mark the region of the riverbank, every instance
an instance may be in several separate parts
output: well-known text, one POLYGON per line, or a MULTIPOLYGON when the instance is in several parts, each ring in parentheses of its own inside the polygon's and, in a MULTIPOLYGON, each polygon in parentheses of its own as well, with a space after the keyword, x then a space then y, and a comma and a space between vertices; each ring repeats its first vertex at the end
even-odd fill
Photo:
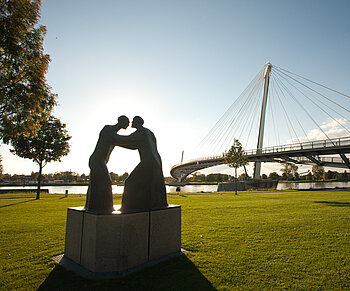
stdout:
MULTIPOLYGON (((290 182, 286 183, 282 182, 279 182, 276 189, 279 190, 301 190, 306 191, 310 190, 335 189, 345 189, 350 188, 350 182, 314 182, 304 183, 290 182)), ((88 184, 57 184, 50 186, 45 184, 41 187, 44 189, 48 189, 49 193, 55 194, 65 194, 67 190, 69 194, 86 194, 88 189, 88 184)), ((219 189, 217 184, 191 184, 189 185, 181 186, 180 191, 176 191, 178 187, 174 186, 166 186, 167 193, 184 192, 194 193, 209 192, 215 192, 219 189)), ((36 189, 37 185, 11 185, 13 186, 8 185, 1 185, 0 189, 14 189, 19 192, 26 189, 36 189)), ((112 190, 114 194, 122 194, 124 189, 124 185, 122 184, 120 185, 113 185, 112 190)))
MULTIPOLYGON (((41 186, 88 186, 89 184, 88 182, 78 183, 70 183, 66 182, 68 183, 42 183, 41 186)), ((31 187, 35 187, 38 185, 34 183, 32 184, 24 183, 0 183, 0 187, 4 187, 8 186, 13 187, 17 186, 20 187, 25 187, 29 186, 31 187)), ((187 182, 186 185, 216 185, 221 182, 187 182)), ((124 186, 124 182, 120 183, 112 183, 112 185, 119 186, 124 186)), ((172 183, 165 183, 165 185, 170 186, 172 186, 172 183)))
POLYGON ((300 182, 293 182, 289 181, 287 182, 279 182, 276 189, 279 190, 312 190, 333 189, 345 189, 350 188, 350 182, 348 181, 342 181, 344 182, 338 181, 313 181, 298 183, 300 182))
MULTIPOLYGON (((83 183, 42 183, 41 185, 42 187, 51 186, 87 186, 90 184, 85 182, 83 183)), ((37 187, 37 184, 33 183, 0 183, 0 187, 4 187, 8 186, 13 187, 37 187)), ((115 185, 120 185, 120 186, 124 185, 124 183, 120 183, 118 184, 112 184, 115 185)))
MULTIPOLYGON (((69 194, 83 194, 87 193, 88 185, 84 185, 80 186, 75 184, 69 184, 71 185, 66 185, 42 186, 42 188, 48 189, 49 193, 64 194, 67 190, 69 194)), ((217 185, 188 185, 181 187, 181 192, 213 192, 217 191, 217 185)), ((6 188, 7 189, 11 188, 19 191, 26 189, 36 189, 36 185, 27 186, 29 185, 21 186, 18 185, 12 186, 5 185, 7 186, 0 186, 0 189, 6 188)), ((112 185, 112 190, 114 194, 122 194, 124 189, 124 185, 112 185)), ((172 186, 166 186, 167 193, 176 192, 176 187, 172 186)))

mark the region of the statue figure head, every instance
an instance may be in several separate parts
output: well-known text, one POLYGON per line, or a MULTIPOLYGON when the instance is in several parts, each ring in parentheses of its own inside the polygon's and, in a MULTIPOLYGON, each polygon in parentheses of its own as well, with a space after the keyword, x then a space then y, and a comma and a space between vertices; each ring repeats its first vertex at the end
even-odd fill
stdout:
POLYGON ((139 116, 135 116, 133 119, 131 127, 138 129, 139 128, 143 126, 144 122, 144 120, 139 116))
POLYGON ((129 125, 129 121, 128 117, 127 117, 124 115, 123 115, 119 117, 118 120, 118 124, 120 124, 121 128, 126 129, 129 125))

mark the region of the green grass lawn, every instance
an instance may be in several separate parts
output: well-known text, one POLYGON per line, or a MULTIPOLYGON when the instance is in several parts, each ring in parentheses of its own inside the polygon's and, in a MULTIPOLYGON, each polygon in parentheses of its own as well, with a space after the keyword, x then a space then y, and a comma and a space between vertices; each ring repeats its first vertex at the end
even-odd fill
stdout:
MULTIPOLYGON (((85 205, 85 196, 71 195, 67 199, 62 195, 45 195, 46 198, 38 200, 31 198, 10 199, 12 194, 0 197, 0 288, 4 290, 18 289, 27 290, 138 290, 278 290, 282 289, 303 290, 339 290, 350 289, 350 191, 286 191, 284 192, 243 192, 236 196, 230 193, 220 194, 168 194, 169 203, 182 205, 182 247, 190 252, 183 255, 140 271, 121 279, 91 280, 81 278, 55 264, 50 258, 64 251, 66 212, 67 207, 85 205)), ((121 195, 115 195, 115 204, 120 203, 121 195)))

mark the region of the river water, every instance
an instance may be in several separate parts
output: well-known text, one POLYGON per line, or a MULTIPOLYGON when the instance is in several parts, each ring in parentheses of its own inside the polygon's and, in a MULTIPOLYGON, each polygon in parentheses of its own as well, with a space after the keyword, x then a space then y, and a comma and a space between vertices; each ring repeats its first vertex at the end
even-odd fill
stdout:
MULTIPOLYGON (((42 189, 48 189, 51 194, 57 193, 58 194, 64 194, 67 189, 69 194, 86 194, 87 192, 88 186, 76 186, 72 185, 70 186, 42 186, 42 189)), ((187 185, 181 187, 181 192, 215 192, 217 189, 217 185, 187 185)), ((17 190, 26 189, 36 189, 36 186, 1 186, 0 189, 19 189, 17 190)), ((112 190, 114 194, 122 194, 124 186, 113 185, 112 190)), ((176 187, 172 186, 166 186, 167 193, 176 192, 176 187)))
MULTIPOLYGON (((278 183, 277 190, 282 190, 293 189, 297 190, 316 189, 329 189, 350 187, 350 182, 311 182, 299 183, 292 182, 288 183, 278 183)), ((64 194, 67 189, 69 194, 86 194, 88 186, 73 186, 43 186, 42 189, 48 189, 51 194, 57 193, 58 194, 64 194)), ((213 192, 217 191, 217 185, 187 185, 181 187, 181 192, 187 192, 191 193, 198 192, 213 192)), ((36 186, 0 186, 0 189, 36 189, 36 186)), ((122 194, 124 186, 113 185, 112 187, 113 193, 118 194, 122 194)), ((176 187, 172 186, 166 186, 167 193, 172 193, 176 192, 176 187)))
POLYGON ((317 189, 328 189, 343 188, 350 187, 350 182, 311 182, 299 183, 292 182, 288 183, 278 183, 277 188, 277 190, 282 190, 293 189, 298 190, 317 189))

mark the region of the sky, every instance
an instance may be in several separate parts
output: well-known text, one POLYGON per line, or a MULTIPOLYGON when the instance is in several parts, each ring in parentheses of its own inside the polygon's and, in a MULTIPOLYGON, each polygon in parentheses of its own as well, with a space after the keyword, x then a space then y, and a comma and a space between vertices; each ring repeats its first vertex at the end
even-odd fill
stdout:
MULTIPOLYGON (((114 0, 92 1, 88 0, 54 1, 43 0, 40 23, 48 28, 43 48, 51 57, 47 80, 53 92, 58 94, 59 105, 54 111, 54 115, 67 125, 68 132, 72 136, 70 153, 59 162, 50 163, 44 169, 44 174, 59 171, 70 171, 89 174, 88 160, 95 147, 99 132, 105 124, 115 124, 119 115, 126 115, 131 119, 136 115, 142 116, 145 122, 144 126, 152 130, 157 138, 159 152, 163 161, 164 176, 169 176, 170 167, 179 162, 184 149, 184 160, 194 158, 193 151, 218 120, 268 61, 277 66, 302 75, 350 95, 349 69, 350 33, 350 2, 345 0, 273 1, 234 1, 184 0, 170 1, 114 0)), ((109 171, 117 173, 131 172, 140 160, 137 151, 115 148, 108 165, 109 171)), ((0 152, 3 159, 4 172, 12 174, 28 174, 39 169, 34 162, 11 155, 7 145, 1 145, 0 152)), ((207 170, 214 172, 228 172, 232 170, 224 166, 207 170)), ((263 164, 263 172, 269 172, 274 167, 270 164, 263 164)), ((119 134, 129 134, 133 131, 129 129, 119 134)))

